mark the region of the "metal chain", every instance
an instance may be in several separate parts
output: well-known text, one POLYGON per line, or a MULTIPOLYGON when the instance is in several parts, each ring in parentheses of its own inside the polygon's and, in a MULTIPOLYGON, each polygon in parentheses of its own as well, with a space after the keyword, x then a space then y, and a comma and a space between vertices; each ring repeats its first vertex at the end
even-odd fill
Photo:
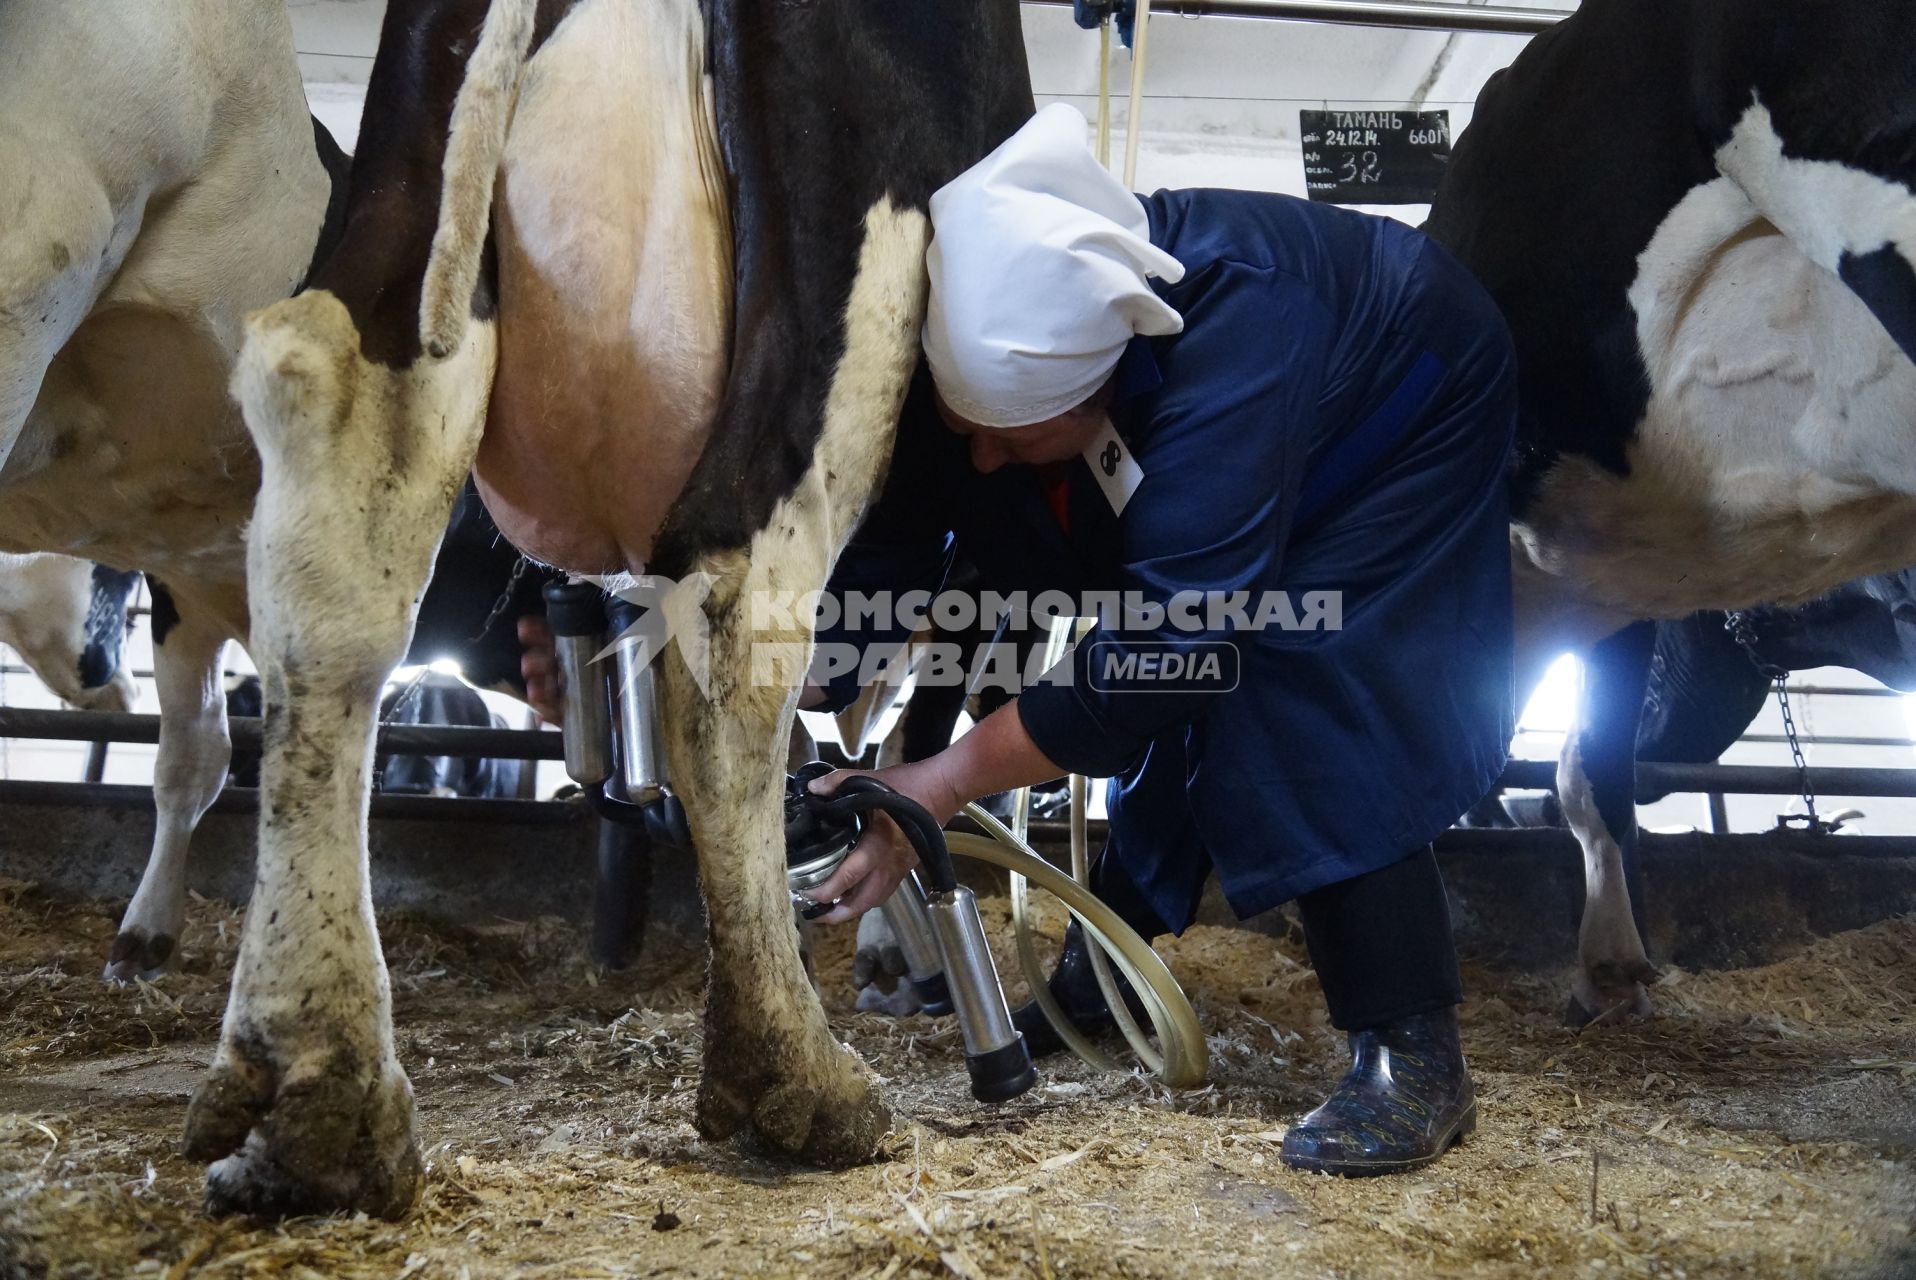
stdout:
MULTIPOLYGON (((389 712, 377 719, 377 727, 398 723, 398 719, 418 696, 431 672, 430 666, 422 665, 394 701, 389 712)), ((388 755, 382 759, 376 756, 372 779, 372 790, 377 792, 383 789, 385 767, 393 757, 388 755)))
POLYGON ((1778 814, 1778 827, 1800 825, 1810 833, 1825 833, 1835 828, 1823 822, 1817 814, 1815 793, 1793 713, 1787 686, 1788 671, 1778 665, 1764 661, 1757 652, 1757 639, 1747 611, 1736 611, 1726 614, 1726 628, 1760 674, 1771 680, 1779 708, 1786 739, 1799 780, 1799 787, 1807 810, 1801 815, 1778 814))
POLYGON ((478 631, 469 638, 470 642, 477 642, 483 639, 512 604, 518 586, 524 575, 533 563, 530 558, 522 554, 517 560, 507 583, 478 631))

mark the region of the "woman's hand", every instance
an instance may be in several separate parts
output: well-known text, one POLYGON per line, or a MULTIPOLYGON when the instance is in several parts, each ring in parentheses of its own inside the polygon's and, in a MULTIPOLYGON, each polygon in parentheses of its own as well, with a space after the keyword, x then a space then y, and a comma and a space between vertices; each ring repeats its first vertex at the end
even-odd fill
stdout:
MULTIPOLYGON (((916 853, 894 821, 884 813, 868 813, 864 835, 832 876, 805 895, 815 902, 838 902, 834 909, 819 919, 825 924, 852 920, 888 899, 908 872, 918 864, 916 853)), ((874 771, 840 770, 812 782, 809 789, 815 794, 832 795, 846 778, 870 775, 926 808, 940 827, 950 821, 966 801, 946 780, 942 755, 923 761, 874 771)))
POLYGON ((558 663, 555 639, 544 616, 526 615, 518 619, 517 632, 524 651, 521 657, 521 673, 526 685, 526 700, 543 719, 555 725, 563 725, 564 687, 562 671, 558 663))
MULTIPOLYGON (((868 773, 925 807, 942 828, 970 799, 1054 779, 1065 772, 1040 752, 1024 728, 1016 701, 993 713, 946 750, 923 761, 868 773)), ((873 814, 864 837, 830 878, 807 894, 814 902, 839 902, 823 919, 826 923, 850 920, 886 900, 918 859, 896 824, 883 814, 873 814)), ((830 794, 844 779, 863 771, 839 771, 811 783, 813 793, 830 794)))

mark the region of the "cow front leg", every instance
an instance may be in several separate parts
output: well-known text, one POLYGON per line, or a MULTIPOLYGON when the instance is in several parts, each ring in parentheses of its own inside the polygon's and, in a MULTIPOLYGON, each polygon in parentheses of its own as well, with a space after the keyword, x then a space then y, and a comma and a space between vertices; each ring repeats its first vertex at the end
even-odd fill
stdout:
POLYGON ((366 817, 376 711, 382 685, 407 650, 417 607, 446 519, 476 450, 495 353, 493 327, 474 322, 451 357, 391 367, 366 360, 348 310, 330 292, 314 291, 276 305, 252 318, 234 384, 261 457, 262 485, 247 549, 254 654, 263 682, 265 725, 257 872, 217 1056, 188 1113, 187 1153, 214 1161, 206 1194, 210 1212, 279 1213, 352 1210, 397 1217, 412 1204, 422 1177, 410 1085, 394 1054, 388 981, 368 891, 366 817))
POLYGON ((158 977, 173 961, 183 925, 188 851, 194 828, 225 783, 232 753, 220 670, 227 637, 223 624, 190 604, 182 616, 166 587, 154 583, 154 673, 162 718, 154 781, 156 820, 154 843, 138 889, 126 911, 103 974, 104 981, 117 984, 158 977))
POLYGON ((1563 811, 1584 852, 1586 891, 1579 936, 1579 970, 1574 982, 1566 1020, 1577 1027, 1596 1020, 1648 1014, 1651 1008, 1645 987, 1658 973, 1648 959, 1634 913, 1628 874, 1636 848, 1635 777, 1636 738, 1655 639, 1655 624, 1640 621, 1597 644, 1586 661, 1578 714, 1559 761, 1558 788, 1563 811))

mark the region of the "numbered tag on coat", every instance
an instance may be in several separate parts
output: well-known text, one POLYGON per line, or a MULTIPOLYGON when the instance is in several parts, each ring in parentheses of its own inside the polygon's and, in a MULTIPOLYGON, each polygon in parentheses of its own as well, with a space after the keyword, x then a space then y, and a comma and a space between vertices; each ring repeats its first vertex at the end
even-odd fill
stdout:
POLYGON ((1114 513, 1120 516, 1144 477, 1144 473, 1130 450, 1107 421, 1083 453, 1098 484, 1114 513))

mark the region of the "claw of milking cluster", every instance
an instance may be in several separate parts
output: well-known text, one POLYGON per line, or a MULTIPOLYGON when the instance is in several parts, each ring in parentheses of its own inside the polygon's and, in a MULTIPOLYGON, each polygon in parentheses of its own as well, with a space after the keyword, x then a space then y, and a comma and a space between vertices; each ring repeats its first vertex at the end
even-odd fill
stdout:
POLYGON ((957 1013, 964 1039, 973 1095, 981 1101, 1001 1102, 1024 1093, 1038 1078, 1022 1034, 1014 1027, 971 890, 957 883, 941 829, 922 807, 870 777, 850 778, 830 797, 811 793, 810 783, 832 771, 824 762, 812 762, 788 778, 785 802, 788 886, 802 915, 812 919, 832 906, 813 902, 804 894, 828 880, 862 835, 864 814, 879 810, 891 816, 914 846, 931 888, 924 888, 917 872, 906 877, 882 908, 906 958, 911 979, 927 1014, 957 1013))
POLYGON ((858 813, 835 811, 829 807, 829 798, 811 795, 808 784, 831 772, 831 765, 815 760, 787 778, 784 805, 787 886, 801 915, 812 920, 832 910, 831 902, 813 902, 805 893, 828 880, 857 842, 863 830, 863 819, 858 813))

